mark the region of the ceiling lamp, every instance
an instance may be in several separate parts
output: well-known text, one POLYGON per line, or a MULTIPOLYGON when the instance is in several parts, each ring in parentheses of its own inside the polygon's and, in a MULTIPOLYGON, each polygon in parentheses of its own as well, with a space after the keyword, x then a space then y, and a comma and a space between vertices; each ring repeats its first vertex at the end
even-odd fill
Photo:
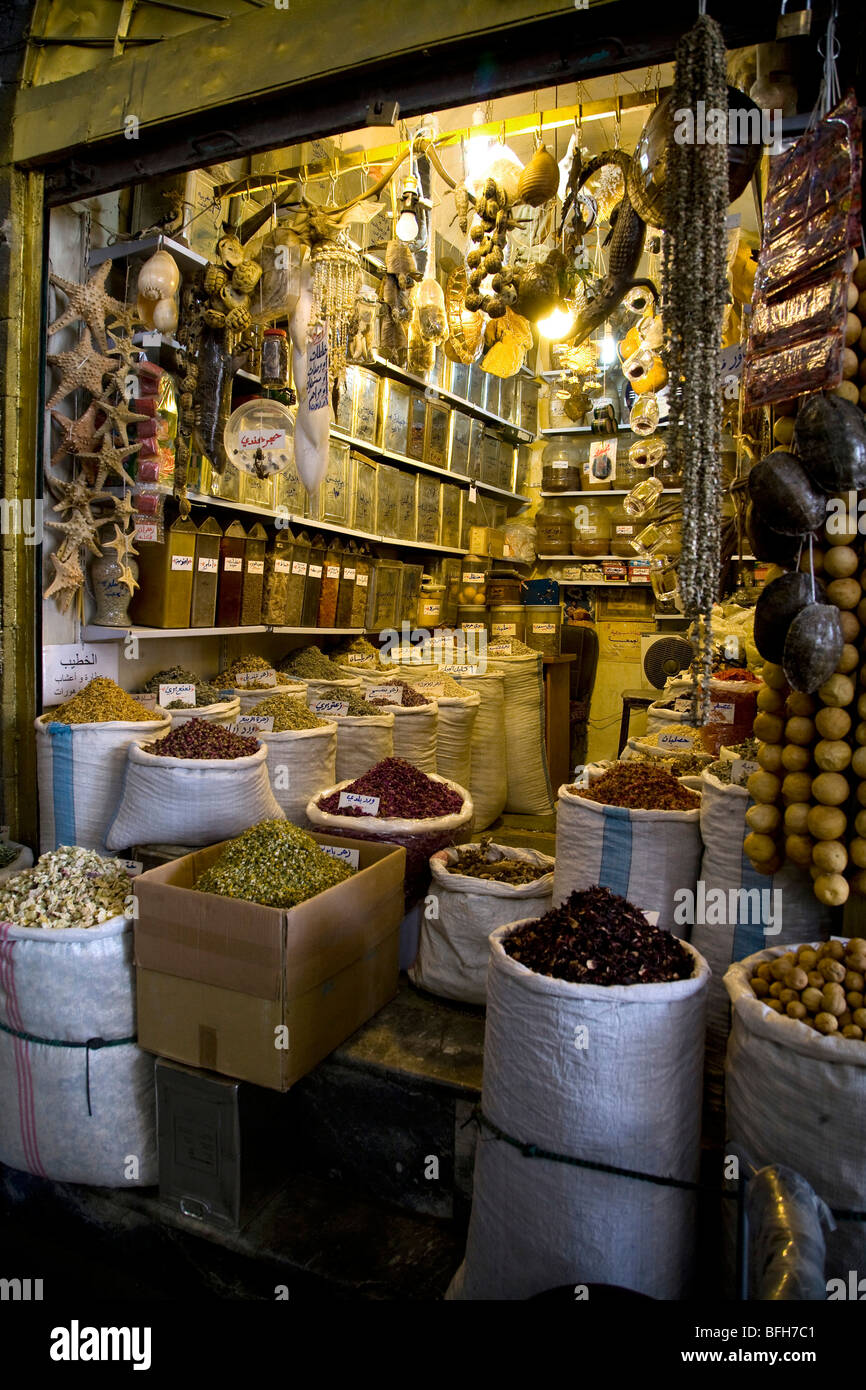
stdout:
POLYGON ((573 332, 575 323, 575 316, 563 300, 559 300, 552 310, 537 322, 536 326, 540 335, 548 340, 555 341, 566 338, 573 332))
POLYGON ((417 238, 419 230, 417 211, 420 200, 420 188, 419 181, 414 174, 408 174, 404 181, 403 190, 400 201, 400 211, 395 228, 395 234, 398 239, 406 243, 411 243, 417 238))

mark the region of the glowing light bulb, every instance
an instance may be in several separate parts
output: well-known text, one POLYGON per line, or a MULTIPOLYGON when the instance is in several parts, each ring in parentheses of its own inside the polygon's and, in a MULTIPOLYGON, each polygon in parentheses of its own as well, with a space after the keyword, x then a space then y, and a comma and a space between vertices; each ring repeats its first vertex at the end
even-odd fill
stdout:
POLYGON ((575 321, 574 313, 559 304, 546 316, 537 322, 538 331, 544 337, 551 340, 566 338, 573 329, 575 321))
POLYGON ((395 232, 396 237, 404 242, 410 243, 417 238, 419 229, 417 219, 414 213, 409 210, 405 210, 400 215, 396 223, 395 232))
POLYGON ((616 344, 614 338, 610 335, 606 335, 600 342, 600 353, 599 360, 602 366, 610 366, 616 361, 617 355, 616 344))

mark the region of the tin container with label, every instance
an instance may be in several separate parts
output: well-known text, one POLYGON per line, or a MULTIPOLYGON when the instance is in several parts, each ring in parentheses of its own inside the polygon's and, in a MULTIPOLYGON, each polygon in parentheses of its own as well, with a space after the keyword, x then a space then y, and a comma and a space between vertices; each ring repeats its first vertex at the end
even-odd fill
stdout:
POLYGON ((452 472, 465 476, 469 474, 469 454, 472 422, 472 418, 464 413, 457 410, 451 410, 451 432, 449 456, 449 467, 452 472))
POLYGON ((240 501, 241 472, 234 464, 227 462, 224 470, 221 474, 211 467, 210 486, 209 491, 211 496, 228 501, 240 501))
POLYGON ((486 379, 485 398, 484 403, 486 410, 490 413, 498 416, 502 414, 500 406, 501 396, 501 378, 489 373, 484 373, 486 379))
POLYGON ((519 400, 519 394, 515 392, 516 377, 501 378, 500 387, 499 415, 510 422, 515 424, 515 407, 516 399, 519 400))
POLYGON ((241 606, 244 576, 244 560, 246 548, 246 531, 237 519, 228 525, 220 543, 220 567, 217 606, 217 626, 235 627, 240 625, 241 606))
POLYGON ((355 451, 353 455, 354 463, 354 487, 351 510, 351 526, 355 530, 370 534, 376 534, 377 498, 377 483, 378 463, 355 451))
POLYGON ((499 486, 499 477, 500 441, 498 435, 486 428, 482 434, 480 480, 493 486, 499 486))
POLYGON ((352 365, 346 366, 344 383, 341 388, 335 415, 335 426, 345 433, 350 435, 354 434, 355 418, 355 394, 358 368, 352 365))
POLYGON ((399 471, 397 487, 398 491, 398 535, 401 540, 416 541, 416 476, 412 473, 399 471))
POLYGON ((489 605, 489 628, 491 640, 508 637, 523 641, 525 629, 525 611, 523 605, 519 603, 500 603, 489 605))
POLYGON ((424 457, 426 426, 426 413, 427 401, 424 393, 420 391, 412 391, 410 399, 406 453, 409 457, 421 461, 424 457))
POLYGON ((405 456, 407 452, 410 404, 412 392, 409 386, 393 380, 385 380, 380 387, 380 407, 381 425, 380 436, 382 447, 390 452, 405 456))
POLYGON ((375 575, 371 580, 371 589, 367 612, 368 619, 366 627, 378 633, 387 628, 395 628, 397 621, 397 605, 401 581, 401 562, 381 560, 376 563, 375 575))
POLYGON ((272 476, 262 479, 252 474, 245 472, 241 474, 239 500, 247 505, 259 507, 271 511, 274 505, 274 480, 272 476))
POLYGON ((525 605, 525 631, 524 640, 526 644, 545 655, 556 656, 560 654, 561 612, 560 604, 554 605, 525 605))
POLYGON ((436 401, 428 401, 424 458, 426 462, 442 468, 447 468, 448 464, 451 407, 436 401))
POLYGON ((190 627, 211 627, 215 625, 217 595, 219 576, 219 553, 222 530, 215 518, 209 516, 199 525, 195 546, 195 566, 193 576, 190 616, 190 627))
POLYGON ((366 368, 358 366, 355 370, 357 374, 355 393, 354 422, 354 437, 372 443, 376 442, 378 427, 378 408, 380 380, 375 373, 366 368))
POLYGON ((459 548, 461 540, 463 489, 455 485, 443 483, 441 490, 440 511, 440 527, 439 544, 448 547, 459 548))
POLYGON ((316 626, 320 628, 332 628, 336 626, 336 612, 341 578, 343 557, 342 546, 333 538, 329 544, 325 555, 316 621, 316 626))
POLYGON ((333 439, 329 443, 328 467, 321 486, 320 520, 340 525, 349 525, 351 489, 351 449, 349 445, 333 439))
POLYGON ((355 561, 355 577, 352 604, 351 617, 346 626, 362 629, 366 626, 367 608, 371 581, 371 577, 375 572, 376 563, 362 548, 359 552, 355 561))
POLYGON ((139 546, 139 587, 130 603, 130 615, 135 623, 160 628, 189 628, 197 528, 194 522, 178 519, 165 532, 164 541, 139 546))
POLYGON ((416 497, 417 519, 416 540, 434 545, 439 544, 440 522, 440 494, 442 485, 437 479, 418 474, 416 481, 416 497))
POLYGON ((472 363, 469 368, 468 394, 467 399, 479 408, 484 408, 485 403, 488 374, 484 372, 478 363, 472 363))
POLYGON ((401 585, 398 598, 397 617, 399 623, 406 622, 413 623, 417 612, 421 587, 423 568, 421 564, 416 565, 402 565, 401 570, 401 585))
POLYGON ((303 516, 306 502, 306 491, 293 464, 287 470, 276 475, 274 481, 275 508, 284 508, 284 515, 295 516, 303 516))
POLYGON ((285 613, 282 625, 289 627, 300 627, 302 618, 310 549, 309 536, 303 532, 293 541, 291 563, 285 609, 285 613))
POLYGON ((274 539, 265 556, 265 579, 262 603, 262 624, 278 626, 290 626, 286 615, 291 581, 291 571, 294 548, 294 541, 288 529, 276 531, 274 539))
POLYGON ((449 388, 451 393, 463 400, 469 401, 470 365, 451 361, 449 388))
POLYGON ((442 618, 443 602, 445 594, 445 585, 429 584, 420 590, 416 616, 414 620, 416 626, 425 629, 433 629, 438 626, 442 618))
POLYGON ((354 541, 349 541, 343 550, 341 570, 334 626, 338 628, 347 628, 352 626, 352 614, 358 562, 358 547, 354 541))
POLYGON ((457 611, 457 627, 466 632, 473 632, 477 633, 484 632, 489 635, 489 613, 485 604, 459 604, 457 611))
POLYGON ((259 625, 262 620, 262 603, 264 586, 265 554, 267 543, 267 533, 261 523, 256 522, 248 531, 244 561, 244 572, 241 605, 241 625, 259 625))
POLYGON ((377 500, 375 532, 381 536, 396 537, 398 533, 398 506, 399 470, 384 464, 379 464, 377 481, 377 500))
POLYGON ((300 626, 307 628, 316 627, 326 551, 324 540, 320 535, 312 539, 307 562, 303 605, 300 626))
POLYGON ((470 426, 470 433, 468 477, 475 480, 480 480, 482 475, 483 448, 485 429, 483 422, 472 418, 470 426))

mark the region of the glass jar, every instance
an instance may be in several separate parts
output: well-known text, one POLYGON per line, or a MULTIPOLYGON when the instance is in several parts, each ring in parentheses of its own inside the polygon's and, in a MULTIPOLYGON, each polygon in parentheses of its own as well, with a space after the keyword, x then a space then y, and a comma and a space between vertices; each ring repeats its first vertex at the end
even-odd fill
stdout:
POLYGON ((526 613, 523 605, 518 602, 502 602, 490 605, 489 615, 491 640, 494 641, 498 638, 514 638, 520 641, 524 640, 526 613))
POLYGON ((535 519, 536 537, 536 547, 539 556, 572 554, 575 520, 574 508, 565 502, 547 501, 537 514, 535 519))
POLYGON ((432 629, 440 624, 445 590, 444 585, 430 583, 422 587, 418 602, 416 627, 427 629, 432 629))
POLYGON ((284 389, 289 383, 290 362, 287 335, 285 330, 277 328, 269 328, 264 330, 262 338, 261 361, 261 383, 264 388, 284 389))
POLYGON ((261 523, 255 523, 248 532, 246 545, 240 621, 242 625, 259 625, 262 620, 262 606, 267 538, 267 534, 261 523))
POLYGON ((612 509, 609 516, 610 530, 609 554, 618 558, 633 559, 635 552, 631 543, 643 526, 643 522, 628 513, 624 506, 612 509))
POLYGON ((575 441, 562 437, 550 441, 545 447, 542 454, 542 489, 546 492, 563 492, 580 491, 583 486, 582 479, 581 446, 575 441))
POLYGON ((659 406, 656 396, 651 392, 638 397, 630 412, 629 421, 629 426, 637 435, 650 435, 657 429, 660 417, 659 406))
POLYGON ((126 583, 120 581, 126 568, 134 580, 138 576, 138 565, 134 556, 128 554, 122 562, 115 547, 103 543, 101 556, 91 562, 90 575, 96 606, 93 622, 102 626, 122 628, 129 625, 129 606, 132 592, 126 583))
POLYGON ((472 633, 488 632, 488 611, 485 604, 459 604, 457 614, 457 625, 460 630, 472 633))
POLYGON ((286 616, 287 604, 291 579, 291 570, 294 545, 292 537, 288 530, 277 531, 273 542, 265 557, 265 581, 262 605, 262 622, 267 625, 280 626, 289 626, 286 616))
POLYGON ((325 555, 316 620, 316 626, 320 628, 333 628, 335 624, 343 555, 341 546, 333 541, 329 546, 325 555))
POLYGON ((662 491, 662 483, 656 478, 645 474, 641 475, 641 480, 633 487, 623 502, 623 508, 626 514, 631 517, 642 517, 652 512, 656 507, 658 498, 662 491))
POLYGON ((545 655, 556 656, 560 655, 561 611, 560 604, 554 605, 527 605, 525 609, 525 629, 524 642, 529 646, 545 655))
POLYGON ((463 559, 461 571, 461 581, 457 596, 458 605, 470 604, 475 605, 486 603, 488 573, 489 567, 486 559, 470 551, 463 559))
POLYGON ((515 570, 499 570, 491 573, 488 580, 487 591, 487 601, 490 606, 506 604, 519 604, 521 591, 521 577, 515 570))
POLYGON ((628 459, 634 469, 643 472, 662 463, 665 455, 665 441, 661 435, 653 435, 636 440, 630 447, 628 451, 628 459))
POLYGON ((598 503, 582 503, 575 508, 574 523, 574 537, 572 541, 572 553, 577 556, 590 558, 611 553, 609 549, 611 528, 609 509, 598 503))

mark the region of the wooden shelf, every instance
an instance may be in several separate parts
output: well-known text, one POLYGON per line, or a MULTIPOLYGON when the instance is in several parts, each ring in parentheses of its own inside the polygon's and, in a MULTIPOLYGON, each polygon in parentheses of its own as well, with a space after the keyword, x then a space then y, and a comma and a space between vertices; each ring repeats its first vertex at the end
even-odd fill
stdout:
POLYGON ((619 587, 650 586, 651 580, 634 580, 616 581, 600 579, 579 580, 561 579, 558 582, 565 587, 619 587))
MULTIPOLYGON (((556 427, 545 427, 540 430, 540 437, 581 434, 594 434, 599 439, 611 436, 606 436, 597 431, 593 432, 592 427, 588 425, 571 425, 556 427)), ((616 433, 637 433, 628 425, 618 424, 616 433)), ((660 429, 666 428, 668 424, 667 420, 660 421, 655 428, 660 429)), ((637 436, 641 438, 647 438, 651 436, 637 436)))
POLYGON ((346 635, 363 635, 366 630, 362 628, 336 629, 308 628, 255 625, 232 627, 190 628, 154 628, 131 624, 123 628, 117 628, 94 625, 84 625, 83 640, 95 642, 113 640, 125 640, 132 635, 140 639, 171 639, 188 637, 237 636, 270 633, 327 637, 346 635))

